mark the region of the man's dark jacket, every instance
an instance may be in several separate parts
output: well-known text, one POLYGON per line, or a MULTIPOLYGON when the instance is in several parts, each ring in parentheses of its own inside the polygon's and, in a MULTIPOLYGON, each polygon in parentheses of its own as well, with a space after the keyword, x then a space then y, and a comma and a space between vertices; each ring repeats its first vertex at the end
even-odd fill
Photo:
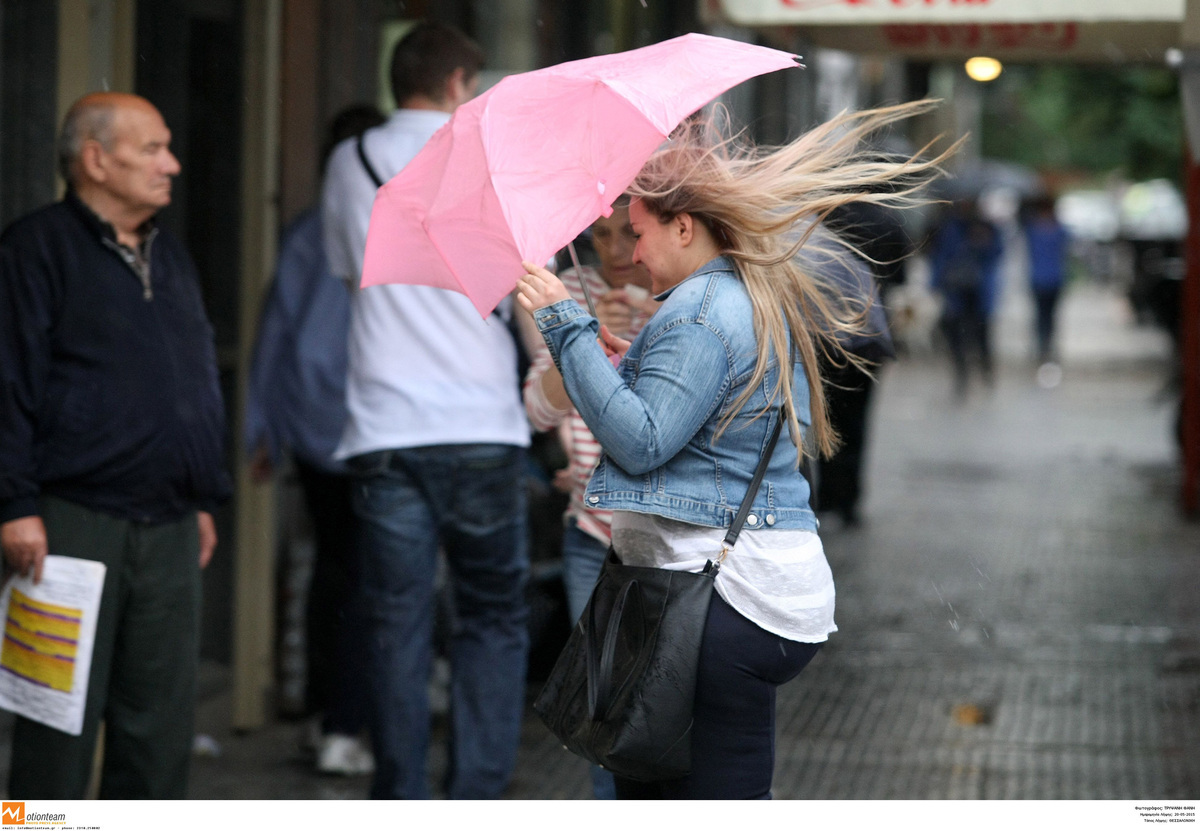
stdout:
POLYGON ((36 497, 43 492, 122 518, 151 523, 177 520, 196 508, 209 510, 229 495, 229 478, 223 466, 225 423, 211 328, 205 314, 193 262, 179 241, 159 228, 148 232, 149 287, 145 285, 131 252, 117 245, 114 229, 89 210, 71 191, 63 200, 13 222, 0 237, 0 522, 37 513, 36 497))

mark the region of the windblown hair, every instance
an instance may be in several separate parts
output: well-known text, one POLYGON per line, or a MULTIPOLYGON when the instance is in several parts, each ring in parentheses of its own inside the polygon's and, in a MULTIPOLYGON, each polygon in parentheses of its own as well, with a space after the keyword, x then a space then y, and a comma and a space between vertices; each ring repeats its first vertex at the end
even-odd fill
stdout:
POLYGON ((72 106, 65 117, 59 136, 57 150, 59 172, 65 182, 73 186, 75 166, 82 153, 84 145, 88 140, 95 140, 108 152, 112 152, 115 140, 114 127, 116 105, 96 96, 89 96, 72 106))
MULTIPOLYGON (((866 363, 846 350, 839 341, 865 329, 866 309, 862 300, 850 300, 823 279, 814 264, 853 254, 867 258, 850 242, 825 232, 821 223, 830 212, 852 202, 867 202, 893 208, 914 207, 931 201, 921 195, 925 186, 942 172, 939 165, 959 148, 958 142, 932 159, 923 158, 929 145, 913 156, 879 154, 865 140, 896 122, 932 109, 937 103, 929 100, 842 114, 779 148, 757 148, 728 132, 713 115, 685 122, 646 164, 628 191, 663 223, 685 212, 707 228, 725 256, 732 260, 751 298, 758 353, 753 376, 719 427, 718 437, 746 404, 775 361, 781 368, 771 402, 793 400, 792 374, 786 369, 799 359, 807 374, 812 418, 811 431, 804 442, 797 441, 799 463, 806 454, 830 456, 839 442, 831 422, 820 374, 821 358, 835 366, 866 363), (820 256, 796 257, 805 246, 820 250, 820 256)), ((793 407, 784 406, 794 437, 803 435, 793 407)))

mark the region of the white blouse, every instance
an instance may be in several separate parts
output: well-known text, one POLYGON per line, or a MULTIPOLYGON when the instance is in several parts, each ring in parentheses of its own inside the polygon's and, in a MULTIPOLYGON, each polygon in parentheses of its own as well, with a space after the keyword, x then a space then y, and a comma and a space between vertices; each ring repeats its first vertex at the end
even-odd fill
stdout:
MULTIPOLYGON (((719 595, 739 613, 763 629, 790 640, 811 643, 824 642, 837 628, 834 622, 835 588, 819 535, 806 530, 744 529, 718 572, 715 588, 719 595)), ((727 529, 700 526, 647 514, 619 510, 612 515, 613 549, 624 564, 699 572, 707 561, 718 557, 727 529)))

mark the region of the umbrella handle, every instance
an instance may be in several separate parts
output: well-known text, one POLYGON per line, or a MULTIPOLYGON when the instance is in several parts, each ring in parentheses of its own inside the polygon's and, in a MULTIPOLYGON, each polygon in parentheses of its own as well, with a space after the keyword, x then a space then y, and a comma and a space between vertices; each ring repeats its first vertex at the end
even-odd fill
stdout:
POLYGON ((568 243, 567 247, 572 263, 580 282, 587 304, 589 312, 593 317, 598 318, 593 299, 575 249, 572 241, 568 243))

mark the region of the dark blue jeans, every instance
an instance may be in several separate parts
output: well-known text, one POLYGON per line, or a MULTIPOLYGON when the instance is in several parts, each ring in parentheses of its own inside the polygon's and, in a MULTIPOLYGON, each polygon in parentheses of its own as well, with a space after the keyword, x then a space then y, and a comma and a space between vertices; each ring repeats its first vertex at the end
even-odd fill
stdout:
POLYGON ((691 774, 680 779, 648 783, 615 778, 617 799, 769 799, 774 767, 776 687, 794 678, 818 652, 822 644, 792 641, 767 632, 739 614, 714 592, 703 637, 695 698, 691 774))
POLYGON ((358 585, 358 550, 354 540, 356 522, 351 502, 353 480, 346 475, 330 473, 296 458, 295 465, 315 539, 315 556, 307 601, 306 630, 308 671, 307 676, 306 707, 309 714, 321 714, 323 734, 356 735, 366 726, 365 683, 365 643, 364 619, 356 605, 354 593, 358 585))
POLYGON ((429 798, 426 759, 430 736, 429 684, 432 670, 435 605, 435 570, 439 544, 446 553, 455 612, 450 641, 451 769, 447 780, 450 798, 482 799, 499 797, 509 782, 517 754, 524 703, 524 685, 528 648, 527 611, 524 595, 528 574, 523 448, 504 445, 449 445, 382 451, 357 457, 348 463, 356 479, 353 503, 360 526, 361 604, 368 626, 368 708, 376 770, 371 790, 372 798, 429 798))

